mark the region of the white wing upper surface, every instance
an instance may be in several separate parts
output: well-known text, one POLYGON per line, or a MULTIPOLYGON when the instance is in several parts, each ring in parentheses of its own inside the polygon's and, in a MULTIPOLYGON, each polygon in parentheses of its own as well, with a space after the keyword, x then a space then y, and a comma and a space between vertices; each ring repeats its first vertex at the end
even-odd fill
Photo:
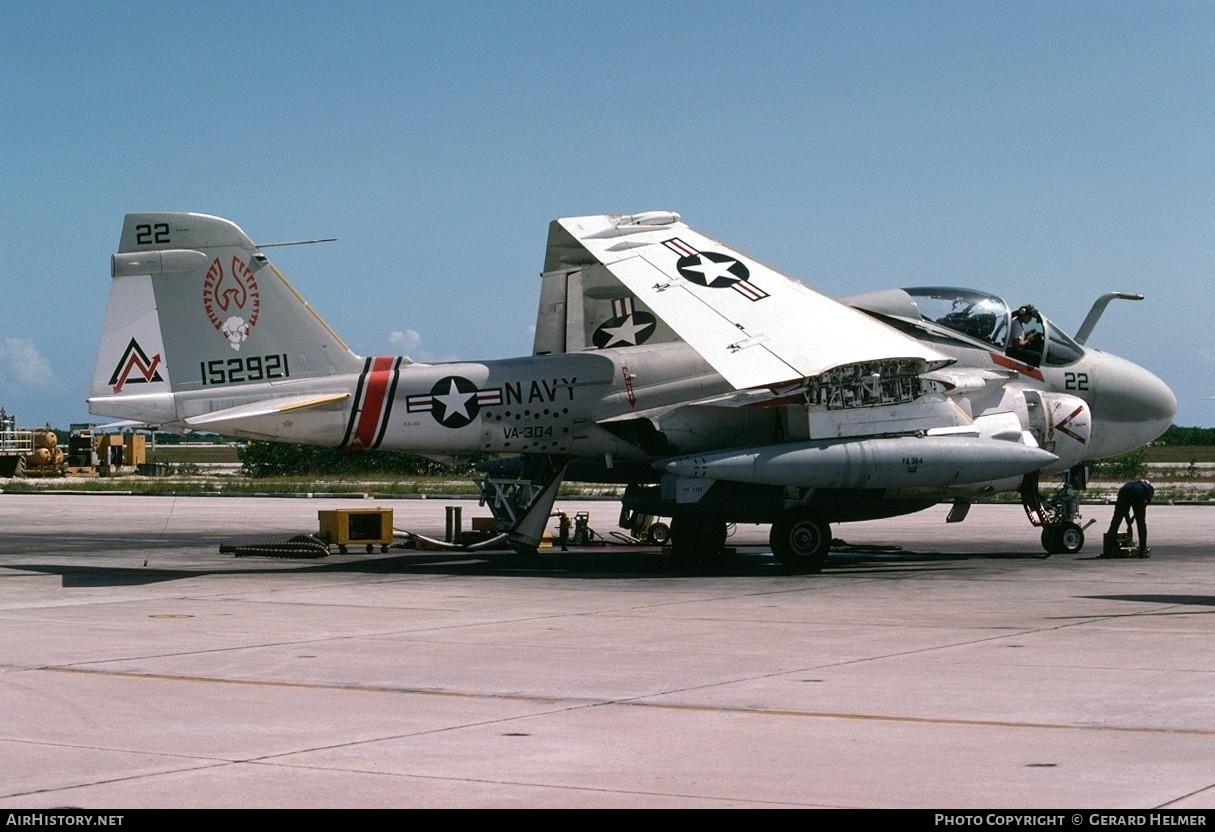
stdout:
POLYGON ((930 367, 942 366, 952 360, 917 341, 778 272, 687 226, 673 213, 655 212, 637 215, 603 215, 559 219, 558 223, 596 260, 605 267, 738 390, 815 376, 840 365, 895 359, 921 359, 930 367))

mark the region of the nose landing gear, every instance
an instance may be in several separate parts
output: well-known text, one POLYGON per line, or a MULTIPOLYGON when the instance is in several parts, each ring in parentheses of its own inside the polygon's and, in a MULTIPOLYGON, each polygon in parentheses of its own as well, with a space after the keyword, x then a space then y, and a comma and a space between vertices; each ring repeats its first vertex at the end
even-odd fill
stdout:
POLYGON ((1077 521, 1081 518, 1077 490, 1085 488, 1087 481, 1087 468, 1082 463, 1064 473, 1061 487, 1049 498, 1043 498, 1039 488, 1040 472, 1032 472, 1024 476, 1020 490, 1023 507, 1032 525, 1042 528, 1041 543, 1048 556, 1052 554, 1075 554, 1082 550, 1085 540, 1084 529, 1096 522, 1091 520, 1082 527, 1077 521))

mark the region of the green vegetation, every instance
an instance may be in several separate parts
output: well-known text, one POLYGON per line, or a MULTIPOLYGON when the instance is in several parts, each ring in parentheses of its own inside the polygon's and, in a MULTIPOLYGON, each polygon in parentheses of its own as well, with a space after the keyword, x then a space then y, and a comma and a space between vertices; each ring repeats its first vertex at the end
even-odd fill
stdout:
POLYGON ((1215 428, 1183 427, 1173 425, 1154 443, 1155 445, 1170 446, 1215 446, 1215 428))
POLYGON ((252 477, 317 475, 342 477, 354 475, 372 475, 468 477, 476 473, 473 464, 476 459, 457 464, 441 464, 417 455, 391 451, 379 451, 363 453, 323 447, 254 441, 246 444, 238 453, 244 472, 252 477))
POLYGON ((1091 478, 1106 480, 1120 480, 1125 481, 1143 477, 1147 472, 1147 449, 1140 449, 1092 464, 1091 478))
POLYGON ((231 464, 239 462, 239 444, 212 444, 201 446, 162 445, 158 440, 157 448, 147 452, 148 462, 163 462, 175 465, 188 463, 197 464, 215 464, 226 463, 231 464))
POLYGON ((1174 446, 1168 446, 1152 445, 1147 448, 1147 463, 1170 463, 1179 464, 1215 462, 1215 446, 1194 446, 1190 445, 1174 446))

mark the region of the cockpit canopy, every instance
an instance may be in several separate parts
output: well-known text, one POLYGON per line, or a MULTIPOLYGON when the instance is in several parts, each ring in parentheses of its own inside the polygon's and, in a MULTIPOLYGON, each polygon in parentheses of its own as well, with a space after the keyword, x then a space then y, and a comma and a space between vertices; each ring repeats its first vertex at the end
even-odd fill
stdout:
POLYGON ((845 300, 851 305, 880 315, 930 323, 1003 351, 1011 357, 1034 366, 1042 365, 1061 366, 1073 363, 1083 356, 1084 350, 1062 329, 1034 309, 1027 324, 1016 322, 1008 304, 998 296, 970 289, 950 287, 911 287, 905 289, 873 293, 845 300), (1019 332, 1027 332, 1036 337, 1016 339, 1019 332))
POLYGON ((1010 329, 1011 310, 1002 298, 973 290, 944 287, 912 287, 903 289, 913 300, 921 319, 935 323, 957 332, 1001 348, 1005 347, 1010 329))

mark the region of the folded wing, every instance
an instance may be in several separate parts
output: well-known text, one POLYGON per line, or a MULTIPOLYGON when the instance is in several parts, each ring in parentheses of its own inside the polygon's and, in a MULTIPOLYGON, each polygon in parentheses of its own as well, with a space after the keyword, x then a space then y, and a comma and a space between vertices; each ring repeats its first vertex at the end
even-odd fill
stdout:
POLYGON ((551 235, 546 272, 566 266, 581 267, 598 262, 737 389, 746 389, 817 376, 839 366, 896 360, 919 362, 924 371, 950 363, 949 358, 862 313, 832 299, 687 226, 672 212, 654 212, 636 215, 602 215, 559 219, 555 224, 566 234, 551 235))

